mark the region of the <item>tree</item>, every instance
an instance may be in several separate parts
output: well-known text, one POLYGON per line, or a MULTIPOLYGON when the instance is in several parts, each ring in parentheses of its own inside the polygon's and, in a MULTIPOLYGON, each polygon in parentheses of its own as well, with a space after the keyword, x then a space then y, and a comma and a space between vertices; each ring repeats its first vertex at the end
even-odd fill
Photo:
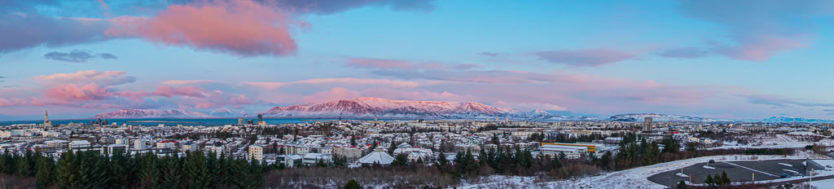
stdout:
POLYGON ((76 167, 75 161, 76 163, 74 152, 70 150, 70 151, 62 153, 62 154, 57 164, 56 171, 56 179, 57 185, 61 188, 77 188, 78 186, 76 182, 77 176, 76 167))
POLYGON ((344 188, 347 189, 360 189, 362 188, 360 184, 356 181, 352 179, 350 180, 349 180, 347 184, 346 184, 344 188))
POLYGON ((707 176, 704 182, 706 184, 709 186, 714 186, 715 182, 712 176, 711 175, 707 175, 707 176))
POLYGON ((498 136, 496 135, 498 134, 493 134, 491 141, 493 144, 501 146, 500 145, 500 140, 498 136))
POLYGON ((676 187, 676 189, 687 189, 688 187, 686 183, 682 180, 681 180, 676 187))
POLYGON ((356 140, 356 139, 355 135, 351 135, 351 138, 350 142, 351 146, 355 146, 357 145, 356 140))
POLYGON ((388 150, 388 154, 394 154, 394 152, 397 147, 397 143, 393 140, 392 140, 389 146, 388 150))
POLYGON ((718 184, 724 185, 731 184, 731 180, 730 179, 725 171, 722 171, 722 173, 720 177, 721 182, 718 184))
POLYGON ((438 154, 438 159, 437 164, 436 166, 441 173, 444 173, 448 170, 446 169, 448 166, 448 158, 447 160, 445 156, 442 152, 438 154))
POLYGON ((686 150, 690 152, 695 152, 697 149, 697 143, 691 142, 686 144, 686 150))
POLYGON ((22 158, 19 158, 17 162, 17 167, 18 175, 25 177, 29 177, 34 176, 35 172, 34 171, 34 166, 35 160, 31 151, 27 150, 22 158))
POLYGON ((54 184, 55 179, 54 174, 54 168, 53 163, 51 158, 38 155, 36 166, 36 174, 35 174, 37 186, 41 188, 46 188, 54 184))
POLYGON ((608 151, 601 157, 600 161, 601 167, 604 169, 610 169, 610 165, 612 153, 609 151, 608 151))
POLYGON ((409 162, 407 154, 403 153, 396 155, 396 157, 392 164, 395 166, 404 166, 408 165, 408 161, 409 162))
POLYGON ((667 138, 663 139, 664 148, 663 151, 665 153, 678 153, 680 149, 680 145, 677 140, 670 138, 667 138))

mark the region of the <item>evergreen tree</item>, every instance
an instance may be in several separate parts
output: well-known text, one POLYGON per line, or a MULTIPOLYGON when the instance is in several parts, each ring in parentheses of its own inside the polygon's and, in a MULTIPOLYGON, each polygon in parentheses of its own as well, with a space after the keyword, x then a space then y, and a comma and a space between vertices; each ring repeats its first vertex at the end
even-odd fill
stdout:
POLYGON ((74 153, 70 149, 70 151, 62 153, 62 154, 57 164, 56 171, 56 181, 57 185, 61 188, 76 188, 79 186, 76 180, 78 176, 76 170, 77 166, 74 153))
POLYGON ((446 168, 448 167, 448 163, 449 163, 444 154, 441 152, 442 153, 438 153, 438 157, 437 166, 436 166, 441 173, 444 173, 448 171, 446 168))
POLYGON ((708 186, 712 186, 716 183, 715 182, 712 176, 711 175, 707 175, 707 177, 705 179, 704 183, 708 185, 708 186))
POLYGON ((688 187, 688 185, 682 180, 681 180, 676 187, 676 189, 687 189, 688 187))
POLYGON ((1 156, 0 154, 0 173, 8 173, 7 169, 8 169, 7 165, 6 165, 8 161, 10 161, 11 157, 8 152, 9 151, 4 150, 4 152, 1 156))
POLYGON ((184 178, 183 180, 188 188, 207 188, 210 184, 210 180, 209 171, 206 163, 206 158, 201 152, 197 151, 198 152, 190 152, 187 156, 185 160, 183 168, 184 170, 184 178))
POLYGON ((28 150, 27 149, 23 157, 18 159, 17 163, 17 167, 18 175, 24 177, 30 177, 34 176, 35 172, 34 169, 34 165, 35 161, 32 152, 28 150))
POLYGON ((36 173, 35 177, 36 179, 36 183, 39 188, 46 188, 52 185, 55 181, 54 168, 53 163, 51 158, 38 155, 36 166, 36 173))
POLYGON ((606 169, 606 170, 610 169, 610 165, 612 153, 609 151, 608 151, 601 157, 600 162, 602 169, 606 169))
POLYGON ((409 162, 407 154, 403 153, 396 155, 396 157, 392 164, 392 165, 397 166, 404 166, 408 165, 408 161, 409 162))
POLYGON ((352 179, 350 180, 349 180, 347 184, 346 184, 344 188, 347 189, 361 189, 362 187, 358 182, 352 179))
POLYGON ((726 185, 731 184, 731 180, 730 179, 725 171, 722 171, 721 178, 721 183, 719 184, 726 185))
POLYGON ((388 150, 388 154, 393 155, 395 150, 397 146, 396 142, 395 142, 392 140, 389 146, 388 150))

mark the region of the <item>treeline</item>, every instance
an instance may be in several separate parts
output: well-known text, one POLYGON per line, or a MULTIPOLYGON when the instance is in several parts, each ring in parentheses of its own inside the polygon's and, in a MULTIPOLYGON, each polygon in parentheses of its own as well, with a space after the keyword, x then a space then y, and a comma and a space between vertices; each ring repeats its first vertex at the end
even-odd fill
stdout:
POLYGON ((202 152, 189 152, 184 157, 170 156, 162 157, 149 153, 140 154, 132 156, 121 153, 104 154, 94 151, 74 152, 65 152, 55 162, 53 157, 27 151, 24 155, 11 154, 7 152, 0 156, 0 172, 20 178, 34 178, 38 188, 51 188, 56 186, 60 188, 224 188, 228 187, 241 188, 260 188, 264 186, 264 175, 271 167, 240 159, 229 158, 222 154, 218 159, 216 154, 210 153, 206 155, 202 152))
POLYGON ((479 176, 495 174, 508 175, 533 176, 542 173, 551 177, 560 179, 599 173, 600 169, 588 160, 582 159, 567 159, 565 154, 561 154, 554 157, 548 156, 534 156, 529 150, 517 148, 507 148, 499 147, 499 148, 487 150, 483 149, 478 153, 478 159, 475 158, 475 154, 468 151, 457 153, 455 159, 451 162, 443 158, 438 159, 434 166, 441 172, 457 178, 465 177, 472 178, 479 176))
POLYGON ((625 136, 623 141, 620 145, 620 152, 612 158, 610 153, 605 154, 598 160, 593 160, 602 168, 608 170, 620 170, 659 163, 698 157, 704 156, 736 154, 743 155, 787 155, 795 153, 793 149, 730 149, 708 150, 697 150, 693 143, 687 143, 684 151, 681 151, 681 143, 671 138, 666 138, 659 142, 648 142, 644 139, 636 143, 636 136, 630 134, 625 136), (661 144, 664 147, 660 149, 661 144))

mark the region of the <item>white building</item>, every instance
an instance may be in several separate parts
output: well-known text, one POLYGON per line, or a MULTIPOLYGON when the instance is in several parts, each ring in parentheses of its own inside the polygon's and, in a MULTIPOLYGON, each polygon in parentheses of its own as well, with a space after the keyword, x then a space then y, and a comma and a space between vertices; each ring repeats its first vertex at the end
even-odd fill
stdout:
POLYGON ((91 144, 89 141, 83 140, 75 140, 69 143, 69 148, 73 150, 77 150, 86 149, 90 148, 91 144))
POLYGON ((332 155, 330 154, 312 153, 308 153, 303 156, 302 164, 309 166, 315 165, 320 161, 324 162, 325 163, 331 163, 332 161, 332 155))
POLYGON ((146 142, 144 140, 140 139, 135 139, 134 142, 134 149, 139 150, 143 150, 148 147, 146 147, 146 142))
POLYGON ((258 161, 262 161, 264 156, 263 151, 264 151, 264 147, 261 145, 257 145, 257 144, 255 145, 250 145, 248 150, 250 159, 254 159, 258 161))
POLYGON ((156 143, 157 148, 162 149, 174 149, 176 146, 176 141, 170 140, 164 140, 156 143))
POLYGON ((383 165, 389 165, 394 162, 394 157, 393 157, 377 148, 377 150, 359 159, 359 163, 360 163, 365 166, 376 165, 374 164, 383 165))
POLYGON ((540 147, 541 155, 547 155, 553 157, 558 157, 562 153, 564 153, 568 159, 573 159, 580 158, 584 154, 588 154, 588 147, 582 146, 575 146, 559 145, 545 144, 540 147))

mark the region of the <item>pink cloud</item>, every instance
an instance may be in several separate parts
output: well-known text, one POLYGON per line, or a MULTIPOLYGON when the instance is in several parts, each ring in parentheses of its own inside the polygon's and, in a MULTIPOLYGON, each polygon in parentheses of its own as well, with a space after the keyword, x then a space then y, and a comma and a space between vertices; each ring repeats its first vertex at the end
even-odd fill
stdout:
POLYGON ((284 56, 294 53, 298 47, 291 35, 290 28, 294 25, 304 25, 305 23, 295 21, 288 15, 280 11, 249 0, 240 0, 238 1, 214 1, 208 3, 189 5, 172 5, 152 18, 120 17, 112 20, 113 26, 105 32, 108 36, 131 37, 140 37, 148 40, 170 45, 189 46, 199 49, 205 49, 236 54, 241 56, 272 55, 284 56))
POLYGON ((169 81, 164 81, 160 84, 169 85, 190 85, 201 84, 212 83, 216 83, 216 81, 210 80, 167 80, 169 81))
POLYGON ((319 92, 314 94, 303 97, 303 101, 307 103, 317 103, 321 102, 337 100, 346 99, 353 99, 361 96, 359 92, 353 91, 345 88, 338 87, 334 88, 329 89, 331 90, 319 92))
POLYGON ((173 87, 164 85, 157 88, 152 94, 160 96, 168 97, 168 98, 176 96, 183 96, 199 98, 206 97, 206 91, 201 88, 191 86, 179 87, 173 87))
POLYGON ((723 54, 738 59, 756 61, 764 61, 779 52, 786 51, 800 47, 804 47, 809 39, 801 36, 798 37, 792 36, 756 35, 758 36, 748 36, 744 38, 744 42, 732 47, 724 47, 717 50, 723 54))
POLYGON ((100 100, 108 98, 114 94, 110 90, 101 87, 95 84, 80 85, 72 84, 63 84, 58 86, 46 89, 44 92, 45 96, 54 99, 65 101, 83 101, 100 100))
POLYGON ((247 82, 244 84, 248 85, 264 89, 274 89, 282 87, 287 85, 287 83, 281 82, 247 82))
POLYGON ((61 84, 65 83, 86 84, 94 83, 100 85, 105 86, 114 85, 118 85, 135 82, 135 78, 127 75, 127 73, 123 71, 106 71, 102 72, 94 70, 86 70, 73 73, 60 73, 48 75, 35 76, 34 79, 48 84, 61 84))
POLYGON ((359 78, 320 78, 318 79, 314 79, 298 81, 292 83, 299 84, 327 84, 331 83, 344 84, 367 85, 385 85, 395 87, 404 87, 411 88, 416 87, 420 84, 416 83, 418 82, 397 80, 379 79, 359 78))
POLYGON ((291 86, 296 85, 324 85, 328 84, 345 85, 372 85, 385 86, 396 87, 411 88, 419 86, 418 82, 411 81, 395 80, 385 79, 363 78, 318 78, 314 79, 302 80, 297 81, 285 82, 247 82, 243 84, 263 89, 274 89, 278 88, 291 86))

